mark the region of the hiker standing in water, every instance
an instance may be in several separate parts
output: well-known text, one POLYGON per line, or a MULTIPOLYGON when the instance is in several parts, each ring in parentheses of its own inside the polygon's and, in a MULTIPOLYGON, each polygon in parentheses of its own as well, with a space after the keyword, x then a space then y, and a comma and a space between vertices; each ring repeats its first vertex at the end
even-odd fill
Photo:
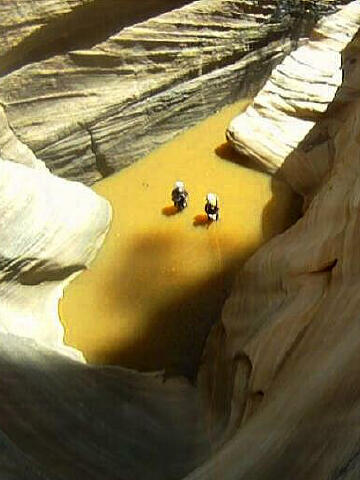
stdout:
POLYGON ((206 198, 205 211, 207 215, 209 221, 218 221, 219 219, 219 213, 218 198, 216 194, 212 193, 208 193, 206 198))
POLYGON ((181 211, 187 207, 188 201, 188 193, 185 189, 185 184, 181 181, 177 181, 175 184, 174 188, 172 191, 172 200, 174 204, 174 206, 179 210, 177 211, 181 211))

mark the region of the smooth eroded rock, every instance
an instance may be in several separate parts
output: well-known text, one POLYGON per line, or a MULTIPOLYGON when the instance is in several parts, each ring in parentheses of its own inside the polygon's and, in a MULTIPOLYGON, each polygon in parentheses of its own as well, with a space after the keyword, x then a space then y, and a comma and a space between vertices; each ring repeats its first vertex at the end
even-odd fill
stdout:
MULTIPOLYGON (((64 2, 54 1, 45 9, 42 2, 12 2, 3 0, 10 19, 3 24, 4 51, 1 63, 4 67, 4 74, 0 79, 0 101, 4 107, 11 127, 19 138, 56 174, 90 184, 132 163, 172 137, 225 105, 241 98, 255 94, 274 65, 295 46, 296 40, 310 31, 316 16, 307 8, 301 16, 296 10, 277 11, 273 0, 264 2, 236 0, 202 0, 139 23, 143 18, 132 2, 107 0, 64 2)), ((158 0, 144 1, 141 7, 142 16, 152 7, 153 15, 165 8, 158 0)), ((342 3, 318 1, 323 14, 342 3)), ((172 0, 166 2, 168 10, 185 2, 172 0)))

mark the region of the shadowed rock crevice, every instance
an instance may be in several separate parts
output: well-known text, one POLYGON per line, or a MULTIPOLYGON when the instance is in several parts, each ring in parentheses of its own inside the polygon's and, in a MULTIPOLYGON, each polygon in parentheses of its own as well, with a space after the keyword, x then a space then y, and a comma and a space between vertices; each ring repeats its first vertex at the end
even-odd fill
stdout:
POLYGON ((141 374, 120 368, 96 367, 79 364, 39 346, 29 340, 0 333, 0 372, 2 379, 0 390, 1 435, 10 437, 13 443, 6 439, 7 449, 3 449, 0 464, 0 475, 5 478, 4 464, 8 466, 14 456, 14 479, 65 479, 85 478, 93 480, 113 479, 126 480, 130 479, 169 480, 181 479, 193 468, 208 456, 209 445, 203 429, 201 412, 196 390, 182 379, 164 381, 160 374, 141 374), (22 455, 26 456, 26 475, 19 476, 24 466, 22 455))
POLYGON ((352 454, 351 454, 346 462, 334 472, 334 475, 329 480, 357 480, 359 475, 360 467, 360 446, 358 446, 352 454))
POLYGON ((313 274, 322 273, 329 273, 334 269, 338 262, 337 258, 332 261, 327 262, 324 266, 323 266, 317 270, 311 272, 309 272, 313 274))
POLYGON ((84 265, 58 266, 47 265, 46 261, 40 262, 34 267, 26 271, 21 272, 18 277, 19 283, 23 285, 37 285, 44 282, 52 282, 61 281, 66 279, 74 273, 79 272, 85 269, 87 267, 84 265), (43 264, 44 266, 40 265, 43 264))
POLYGON ((66 266, 58 265, 47 260, 42 260, 35 257, 24 258, 17 260, 11 260, 10 258, 0 257, 0 278, 1 282, 11 282, 15 280, 19 282, 22 285, 37 285, 43 282, 53 282, 65 280, 68 277, 74 273, 85 269, 86 265, 72 265, 66 266))
POLYGON ((95 157, 95 159, 96 167, 99 172, 103 178, 105 178, 115 172, 115 170, 113 167, 109 166, 105 155, 99 152, 94 137, 90 128, 85 129, 88 133, 90 137, 91 145, 90 143, 91 150, 95 157))
POLYGON ((1 255, 0 260, 1 282, 8 282, 18 278, 19 275, 23 268, 27 268, 28 266, 33 264, 38 259, 34 258, 24 258, 13 260, 15 259, 7 258, 1 255))

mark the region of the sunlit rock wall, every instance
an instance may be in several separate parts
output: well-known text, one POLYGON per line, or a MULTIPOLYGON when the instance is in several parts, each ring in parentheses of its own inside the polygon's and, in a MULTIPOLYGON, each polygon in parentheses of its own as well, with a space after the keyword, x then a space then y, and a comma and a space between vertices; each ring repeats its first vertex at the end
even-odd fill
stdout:
MULTIPOLYGON (((147 0, 137 4, 128 0, 85 0, 44 2, 0 0, 2 44, 0 48, 0 102, 5 109, 8 121, 15 134, 56 174, 87 183, 91 183, 131 163, 184 129, 213 113, 222 106, 246 95, 254 95, 273 66, 294 47, 297 39, 311 30, 317 16, 309 8, 314 2, 301 2, 305 14, 299 14, 297 9, 278 9, 276 1, 200 0, 176 10, 172 9, 190 2, 183 0, 147 0)), ((346 1, 319 1, 315 4, 319 12, 326 13, 346 1)))
POLYGON ((260 248, 239 272, 230 297, 225 304, 221 321, 209 336, 204 357, 204 364, 199 380, 205 394, 209 422, 213 422, 214 443, 219 447, 216 455, 187 479, 210 479, 213 472, 221 472, 221 479, 354 479, 360 476, 359 456, 360 358, 360 271, 358 240, 360 229, 359 81, 360 53, 358 36, 350 43, 360 24, 360 1, 345 7, 338 15, 323 22, 315 31, 310 42, 295 52, 277 68, 248 111, 233 121, 229 128, 229 138, 237 149, 248 152, 256 161, 289 181, 305 198, 304 215, 295 225, 260 248), (326 105, 336 91, 337 67, 343 64, 343 82, 331 107, 326 111, 326 105), (287 74, 287 83, 280 81, 287 74))
MULTIPOLYGON (((331 138, 327 168, 322 160, 321 182, 306 174, 301 185, 310 179, 305 216, 285 234, 274 239, 247 263, 224 310, 223 318, 210 337, 198 386, 181 379, 165 379, 163 373, 143 374, 114 367, 95 367, 84 364, 79 353, 62 344, 62 330, 57 319, 57 301, 66 282, 90 263, 106 232, 111 214, 108 204, 82 185, 53 177, 46 167, 62 175, 89 183, 124 165, 241 93, 252 91, 265 81, 264 72, 292 46, 290 40, 307 30, 303 23, 295 24, 289 14, 273 20, 274 4, 233 1, 201 1, 127 29, 123 27, 144 19, 130 11, 118 22, 127 2, 13 2, 2 0, 1 32, 0 127, 0 204, 2 228, 0 234, 0 407, 0 480, 65 479, 130 479, 168 480, 184 478, 259 479, 356 479, 358 386, 357 258, 358 208, 357 175, 356 109, 347 112, 346 105, 331 138), (101 7, 113 6, 117 15, 102 15, 101 7), (211 344, 217 347, 211 356, 211 344)), ((324 54, 335 44, 325 34, 335 28, 348 32, 335 42, 337 55, 354 34, 359 22, 358 1, 325 25, 324 54)), ((338 96, 340 105, 358 89, 351 78, 358 73, 349 53, 346 72, 347 93, 338 96)), ((294 185, 303 166, 294 163, 283 174, 294 185)), ((155 1, 144 3, 160 14, 165 8, 155 1)), ((329 78, 335 77, 338 62, 329 67, 329 78)), ((183 3, 173 1, 170 8, 183 3)))

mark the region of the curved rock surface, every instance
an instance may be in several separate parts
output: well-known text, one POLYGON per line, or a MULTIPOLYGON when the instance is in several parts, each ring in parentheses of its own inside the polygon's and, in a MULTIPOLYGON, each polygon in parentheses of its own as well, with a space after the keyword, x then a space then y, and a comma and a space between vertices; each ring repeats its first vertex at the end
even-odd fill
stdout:
MULTIPOLYGON (((358 40, 344 50, 344 83, 330 116, 322 115, 335 92, 340 53, 360 26, 359 1, 355 1, 322 24, 310 42, 293 55, 297 59, 309 46, 322 54, 312 58, 313 77, 309 78, 307 65, 297 71, 302 88, 293 85, 267 96, 279 107, 289 98, 301 121, 306 111, 314 128, 303 129, 304 143, 293 153, 292 148, 274 163, 262 150, 277 151, 275 139, 266 135, 274 121, 261 131, 261 142, 254 137, 253 157, 282 174, 306 199, 306 213, 292 228, 260 249, 241 270, 220 321, 209 338, 197 389, 183 379, 167 379, 161 374, 143 374, 114 367, 95 367, 84 364, 78 352, 62 345, 62 330, 57 318, 57 301, 66 282, 88 265, 105 235, 111 216, 109 205, 81 184, 53 177, 31 150, 41 155, 52 170, 90 182, 100 176, 94 165, 105 156, 105 166, 119 168, 121 164, 117 134, 131 131, 125 126, 130 105, 141 123, 148 105, 159 100, 151 83, 121 113, 122 128, 118 127, 120 96, 114 87, 112 51, 118 66, 120 44, 123 48, 135 30, 122 31, 121 41, 113 37, 106 44, 37 61, 21 68, 7 65, 8 73, 0 79, 2 101, 6 116, 0 111, 0 208, 3 228, 0 233, 0 376, 0 472, 2 480, 62 479, 146 479, 155 480, 220 478, 224 480, 255 479, 355 479, 360 475, 357 420, 360 396, 359 381, 358 263, 357 258, 360 159, 357 139, 360 105, 348 101, 358 94, 358 40), (319 107, 306 106, 297 91, 308 92, 318 84, 329 82, 329 89, 316 90, 319 107), (325 81, 317 60, 329 58, 325 81), (98 81, 95 99, 89 93, 98 81), (145 100, 150 91, 154 94, 147 104, 145 100), (85 80, 91 75, 89 91, 85 80), (81 80, 78 94, 76 78, 81 80), (114 157, 114 166, 106 163, 114 157)), ((210 42, 224 41, 218 30, 224 24, 229 63, 233 61, 234 33, 223 12, 238 12, 253 33, 261 31, 243 12, 247 2, 197 2, 181 11, 180 20, 191 26, 194 12, 208 17, 210 42), (214 26, 214 10, 219 18, 214 26)), ((246 62, 208 73, 201 80, 221 90, 222 100, 233 98, 233 89, 246 62), (218 78, 228 79, 226 71, 234 75, 229 92, 218 78)), ((203 40, 201 51, 182 48, 178 69, 183 72, 189 55, 189 70, 198 68, 199 57, 215 67, 223 57, 203 40)), ((176 84, 163 100, 181 118, 185 118, 192 101, 198 106, 198 85, 194 79, 184 83, 195 95, 186 96, 179 83, 181 103, 176 103, 176 84)), ((147 28, 164 28, 172 42, 178 12, 133 27, 149 43, 147 28)), ((33 21, 23 23, 19 37, 10 36, 1 53, 10 62, 12 48, 22 52, 33 21)), ((278 42, 253 54, 255 78, 261 79, 256 60, 273 60, 275 51, 282 53, 288 47, 278 42)), ((134 131, 134 151, 143 152, 147 136, 134 131)), ((169 115, 162 119, 170 124, 166 135, 162 127, 154 144, 174 134, 169 115)), ((78 2, 53 2, 56 17, 57 7, 77 8, 78 2)), ((293 141, 292 121, 297 117, 286 110, 291 127, 283 131, 293 141)), ((152 67, 156 70, 169 66, 154 57, 152 67)), ((151 66, 147 63, 139 77, 145 82, 151 66)), ((155 116, 148 135, 157 133, 155 126, 160 117, 155 116)), ((269 40, 265 28, 259 41, 256 47, 269 40)), ((126 79, 126 67, 120 62, 120 70, 126 79)), ((125 87, 127 101, 134 94, 125 87)), ((289 64, 287 59, 275 76, 289 64)), ((43 2, 31 2, 39 9, 43 2)))
POLYGON ((0 159, 0 208, 2 223, 0 234, 0 367, 1 372, 0 405, 0 437, 1 441, 0 476, 2 480, 63 479, 78 479, 133 478, 164 479, 181 478, 209 455, 209 447, 196 390, 183 378, 164 381, 163 374, 142 374, 115 367, 95 367, 86 365, 80 352, 63 344, 63 330, 58 317, 58 301, 67 282, 88 266, 102 242, 111 220, 111 209, 107 202, 82 184, 53 176, 30 151, 8 132, 3 150, 12 161, 0 159))
POLYGON ((357 245, 360 226, 359 179, 360 160, 358 143, 360 106, 359 93, 360 52, 358 35, 350 42, 360 25, 360 2, 355 1, 320 25, 309 42, 294 53, 279 66, 247 112, 233 121, 229 128, 229 136, 236 148, 251 154, 254 160, 288 179, 305 197, 305 214, 293 227, 271 240, 254 254, 238 275, 231 295, 225 304, 221 321, 209 335, 200 378, 218 452, 214 457, 187 478, 192 480, 210 478, 214 471, 221 472, 221 479, 352 479, 360 476, 358 412, 360 405, 360 336, 358 317, 360 276, 357 245), (334 78, 343 48, 343 84, 332 106, 325 112, 327 104, 336 93, 334 78), (275 83, 287 73, 290 78, 287 84, 275 83), (324 88, 324 72, 330 81, 329 89, 324 88))
MULTIPOLYGON (((202 0, 139 23, 152 10, 152 15, 189 2, 178 0, 147 0, 138 8, 128 0, 90 0, 35 2, 0 0, 0 9, 7 12, 0 25, 4 45, 0 49, 0 65, 3 73, 0 78, 0 102, 5 108, 9 124, 19 138, 56 174, 87 183, 91 183, 128 165, 171 138, 177 133, 204 118, 226 104, 248 95, 254 95, 271 69, 294 46, 296 39, 310 31, 315 18, 310 9, 301 19, 290 11, 276 15, 276 1, 202 0)), ((318 1, 317 5, 323 7, 324 12, 344 1, 318 1)))
POLYGON ((273 71, 271 76, 246 112, 233 120, 227 130, 227 136, 237 150, 254 158, 271 173, 276 172, 310 132, 321 118, 342 82, 341 64, 341 52, 358 30, 359 7, 356 3, 352 3, 338 14, 339 22, 329 26, 329 22, 325 21, 316 28, 310 40, 305 45, 293 52, 273 71))
MULTIPOLYGON (((0 159, 1 180, 0 185, 0 206, 2 226, 0 234, 0 293, 2 301, 0 303, 1 331, 33 339, 49 348, 71 351, 63 346, 63 332, 58 319, 57 305, 65 282, 69 276, 86 268, 103 240, 110 220, 110 207, 107 202, 79 183, 65 181, 54 176, 36 162, 36 169, 25 165, 0 159)), ((24 148, 16 148, 22 162, 24 148)))

